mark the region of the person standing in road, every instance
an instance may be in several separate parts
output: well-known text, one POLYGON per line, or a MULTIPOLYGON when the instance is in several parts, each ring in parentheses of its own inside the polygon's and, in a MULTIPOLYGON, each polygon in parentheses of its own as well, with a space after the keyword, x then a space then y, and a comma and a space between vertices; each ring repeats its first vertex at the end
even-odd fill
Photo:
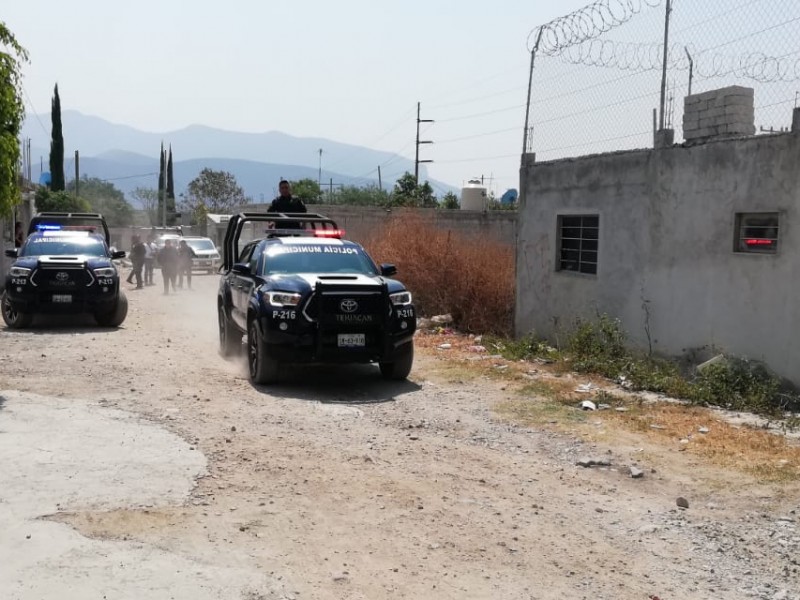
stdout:
POLYGON ((178 287, 182 289, 184 275, 186 276, 187 288, 191 290, 191 284, 193 263, 193 259, 196 258, 196 254, 189 244, 185 240, 181 240, 177 249, 178 257, 178 287))
POLYGON ((153 278, 155 260, 157 251, 157 247, 154 239, 151 235, 145 244, 145 249, 146 251, 144 261, 144 278, 146 287, 154 285, 153 278))
POLYGON ((176 290, 176 277, 179 257, 176 249, 172 244, 172 240, 166 239, 163 247, 158 254, 158 260, 161 268, 165 295, 169 293, 170 284, 174 293, 176 290))
POLYGON ((131 283, 135 275, 136 281, 136 289, 142 289, 143 287, 142 271, 144 264, 146 252, 145 246, 138 235, 134 235, 132 238, 132 247, 130 255, 132 266, 132 270, 127 279, 127 283, 131 283))
POLYGON ((14 239, 15 247, 17 248, 21 247, 25 240, 25 237, 22 224, 20 221, 15 221, 15 228, 14 239))

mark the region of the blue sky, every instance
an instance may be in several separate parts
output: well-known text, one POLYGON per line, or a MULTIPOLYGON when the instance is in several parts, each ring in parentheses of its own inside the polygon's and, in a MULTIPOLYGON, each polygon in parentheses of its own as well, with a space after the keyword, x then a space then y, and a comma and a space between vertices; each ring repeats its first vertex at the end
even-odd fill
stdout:
MULTIPOLYGON (((438 121, 424 127, 422 138, 442 142, 423 147, 421 157, 435 160, 428 167, 431 176, 457 187, 470 177, 484 175, 500 193, 517 185, 528 65, 527 34, 536 26, 586 4, 582 1, 545 2, 509 0, 493 3, 464 0, 381 2, 363 0, 271 2, 198 0, 191 2, 143 0, 133 3, 86 0, 63 2, 30 0, 5 4, 1 18, 32 55, 24 70, 27 111, 48 112, 54 83, 58 81, 63 107, 150 131, 165 132, 196 123, 238 131, 258 132, 277 130, 296 136, 321 137, 400 153, 413 159, 416 102, 422 102, 423 117, 438 121)), ((336 157, 323 154, 324 167, 335 170, 336 157)))

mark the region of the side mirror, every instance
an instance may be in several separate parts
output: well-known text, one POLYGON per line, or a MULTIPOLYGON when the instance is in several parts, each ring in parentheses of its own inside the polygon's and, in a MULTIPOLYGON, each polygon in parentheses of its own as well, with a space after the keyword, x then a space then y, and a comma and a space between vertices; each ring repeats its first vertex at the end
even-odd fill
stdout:
POLYGON ((121 259, 126 257, 126 252, 124 251, 119 251, 113 250, 111 253, 111 258, 114 259, 121 259))
POLYGON ((249 264, 243 263, 236 263, 232 265, 232 270, 236 273, 250 275, 250 269, 249 264))
POLYGON ((5 255, 6 257, 17 258, 18 256, 18 250, 16 249, 6 249, 5 251, 5 255))
POLYGON ((391 277, 397 274, 397 270, 396 265, 392 264, 385 263, 380 265, 381 275, 385 277, 391 277))

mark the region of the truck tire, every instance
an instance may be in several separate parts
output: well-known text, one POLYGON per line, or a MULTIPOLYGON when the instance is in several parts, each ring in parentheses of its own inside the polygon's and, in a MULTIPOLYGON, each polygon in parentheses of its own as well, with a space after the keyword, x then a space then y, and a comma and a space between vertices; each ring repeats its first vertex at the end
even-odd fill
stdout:
POLYGON ((33 316, 32 314, 14 310, 4 290, 0 299, 0 308, 2 313, 2 317, 7 326, 12 329, 16 329, 28 327, 31 324, 33 316))
POLYGON ((119 294, 114 309, 108 312, 100 313, 95 313, 95 319, 101 327, 119 327, 124 321, 127 315, 128 309, 128 303, 127 298, 123 291, 119 289, 119 294))
POLYGON ((379 362, 380 371, 385 380, 406 380, 410 372, 413 364, 414 354, 414 350, 413 343, 410 343, 408 352, 400 356, 393 362, 379 362))
POLYGON ((243 335, 233 324, 227 314, 224 304, 220 302, 218 308, 219 336, 220 348, 220 352, 223 357, 230 357, 238 354, 241 349, 241 344, 243 335))
POLYGON ((248 329, 248 365, 250 378, 253 383, 258 384, 267 384, 277 382, 279 371, 279 362, 268 355, 257 323, 254 319, 250 321, 248 329))

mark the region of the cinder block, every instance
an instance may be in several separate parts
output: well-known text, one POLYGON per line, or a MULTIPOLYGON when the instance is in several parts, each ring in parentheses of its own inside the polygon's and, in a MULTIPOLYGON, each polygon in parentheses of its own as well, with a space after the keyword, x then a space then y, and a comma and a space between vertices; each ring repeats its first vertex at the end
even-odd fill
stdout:
POLYGON ((723 93, 723 95, 740 95, 747 96, 753 99, 754 95, 754 88, 751 88, 743 86, 734 85, 722 88, 716 91, 723 93))
POLYGON ((754 99, 752 96, 738 95, 731 95, 725 97, 725 106, 734 106, 753 107, 754 103, 754 99))

